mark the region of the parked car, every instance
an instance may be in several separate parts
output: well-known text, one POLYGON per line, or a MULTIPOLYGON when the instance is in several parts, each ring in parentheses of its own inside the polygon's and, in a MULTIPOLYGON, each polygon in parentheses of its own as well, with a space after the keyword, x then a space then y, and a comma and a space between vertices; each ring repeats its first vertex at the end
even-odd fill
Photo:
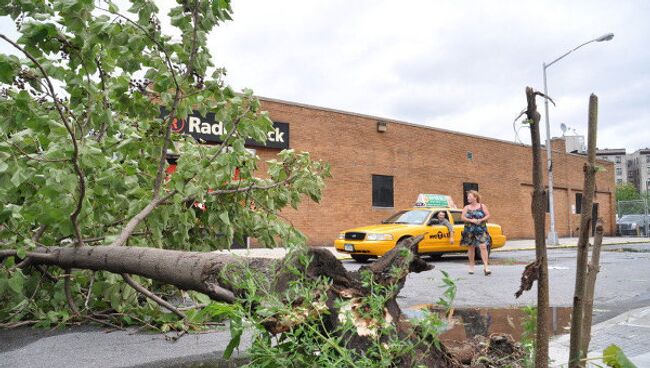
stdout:
POLYGON ((633 235, 637 236, 640 235, 644 236, 648 235, 648 224, 650 224, 650 215, 637 214, 623 215, 617 222, 617 233, 623 236, 628 235, 633 235))
MULTIPOLYGON (((444 253, 465 252, 468 248, 459 245, 464 225, 461 219, 461 210, 444 207, 417 207, 402 210, 385 220, 380 224, 356 228, 342 231, 334 242, 336 250, 342 253, 350 254, 352 258, 359 262, 365 262, 372 258, 376 258, 383 255, 405 239, 427 233, 426 237, 419 243, 418 254, 427 255, 435 259, 441 257, 444 253), (439 211, 447 211, 447 217, 454 227, 454 245, 450 241, 450 233, 446 226, 438 224, 437 215, 439 211)), ((488 231, 492 239, 491 248, 499 248, 505 245, 506 239, 500 225, 488 223, 488 231)))

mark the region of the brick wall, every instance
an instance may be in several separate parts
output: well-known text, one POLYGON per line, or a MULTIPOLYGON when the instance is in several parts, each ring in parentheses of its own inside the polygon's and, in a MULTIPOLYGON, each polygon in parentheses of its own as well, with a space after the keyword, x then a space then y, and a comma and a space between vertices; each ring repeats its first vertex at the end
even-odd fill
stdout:
MULTIPOLYGON (((533 237, 530 203, 532 190, 531 169, 531 147, 482 137, 392 121, 384 119, 267 99, 262 99, 263 108, 268 111, 272 120, 290 123, 290 145, 294 150, 310 152, 313 158, 330 162, 333 177, 327 180, 322 201, 318 204, 305 200, 298 210, 286 210, 283 214, 300 230, 308 236, 310 245, 330 245, 340 231, 348 228, 377 223, 399 209, 411 207, 419 193, 439 193, 451 195, 457 204, 462 205, 463 182, 478 183, 483 202, 489 205, 492 215, 491 221, 502 225, 505 235, 511 239, 533 237), (394 176, 394 209, 380 209, 372 207, 372 174, 394 176), (377 120, 388 121, 386 133, 377 132, 377 120), (472 152, 473 159, 467 159, 467 152, 472 152)), ((571 206, 575 204, 575 193, 580 192, 583 185, 582 169, 586 157, 564 153, 563 144, 551 144, 559 149, 553 151, 556 218, 556 230, 560 236, 575 235, 580 216, 572 214, 571 206)), ((599 214, 604 220, 606 233, 613 234, 615 228, 614 211, 614 165, 600 160, 606 171, 597 174, 597 193, 596 200, 599 204, 599 214)), ((264 161, 273 158, 278 150, 258 149, 258 153, 264 161)), ((545 161, 545 150, 542 155, 545 161)))

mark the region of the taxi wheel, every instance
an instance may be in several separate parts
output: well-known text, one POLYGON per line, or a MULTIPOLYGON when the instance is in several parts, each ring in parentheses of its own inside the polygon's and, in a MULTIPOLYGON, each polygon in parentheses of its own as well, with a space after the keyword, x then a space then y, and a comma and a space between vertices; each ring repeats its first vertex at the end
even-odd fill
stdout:
POLYGON ((356 261, 360 263, 367 263, 371 257, 367 255, 352 254, 351 257, 356 261))

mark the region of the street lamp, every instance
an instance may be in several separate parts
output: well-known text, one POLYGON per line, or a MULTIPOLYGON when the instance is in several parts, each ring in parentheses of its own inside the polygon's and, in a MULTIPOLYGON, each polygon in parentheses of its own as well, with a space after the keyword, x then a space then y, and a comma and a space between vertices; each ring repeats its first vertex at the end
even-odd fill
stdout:
MULTIPOLYGON (((547 169, 550 222, 550 227, 547 239, 547 244, 552 245, 558 245, 558 237, 555 228, 554 201, 553 198, 553 170, 551 154, 551 144, 548 102, 548 98, 545 99, 546 142, 547 156, 547 169)), ((549 63, 543 63, 543 71, 544 93, 548 97, 547 79, 546 69, 578 49, 593 42, 600 42, 612 40, 615 35, 612 33, 608 33, 584 43, 572 49, 556 59, 549 63)))

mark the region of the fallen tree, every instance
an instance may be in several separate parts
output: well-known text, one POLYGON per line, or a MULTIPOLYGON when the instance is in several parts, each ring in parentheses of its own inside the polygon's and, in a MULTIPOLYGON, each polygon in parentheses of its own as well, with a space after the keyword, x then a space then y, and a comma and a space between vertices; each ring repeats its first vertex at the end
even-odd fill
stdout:
MULTIPOLYGON (((420 272, 433 268, 414 254, 422 235, 393 249, 378 261, 355 272, 349 272, 327 249, 311 248, 296 249, 280 261, 260 258, 247 258, 214 253, 179 251, 150 248, 105 246, 95 247, 41 247, 24 255, 31 260, 27 268, 41 265, 139 275, 172 285, 184 290, 194 290, 205 294, 215 301, 244 304, 254 312, 248 317, 259 318, 265 330, 275 337, 307 326, 320 329, 322 336, 344 338, 339 348, 351 351, 349 358, 364 356, 374 349, 385 350, 393 366, 410 367, 420 364, 438 367, 463 367, 437 339, 437 336, 405 321, 396 300, 409 272, 420 272), (271 299, 286 307, 270 314, 260 312, 271 304, 271 299), (264 285, 258 284, 254 288, 250 288, 250 280, 261 280, 264 285), (401 352, 391 351, 391 344, 406 348, 401 352), (300 293, 292 293, 292 284, 297 282, 300 293), (309 300, 301 295, 306 289, 310 295, 309 300)), ((15 250, 2 250, 0 258, 19 257, 15 250)))

